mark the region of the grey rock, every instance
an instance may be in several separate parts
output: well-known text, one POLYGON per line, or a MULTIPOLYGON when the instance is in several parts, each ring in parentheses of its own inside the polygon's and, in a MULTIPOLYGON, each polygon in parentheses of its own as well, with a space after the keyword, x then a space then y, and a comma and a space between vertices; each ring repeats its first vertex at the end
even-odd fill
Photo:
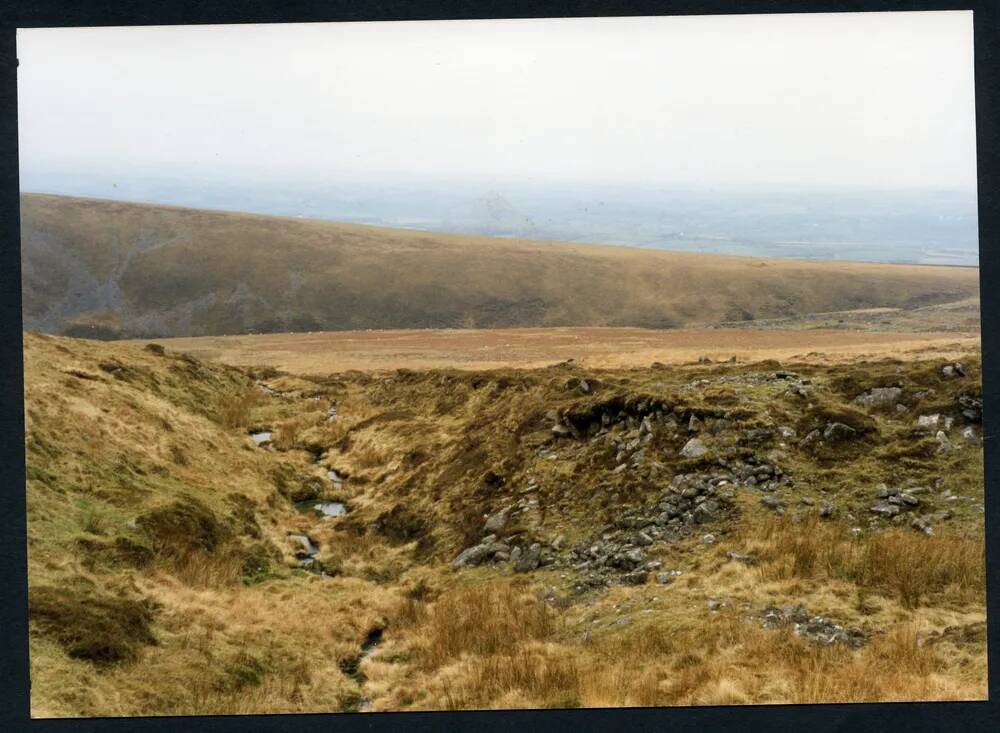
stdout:
POLYGON ((479 544, 467 548, 460 553, 452 562, 452 567, 457 568, 479 564, 486 560, 490 554, 491 550, 490 545, 486 544, 479 544))
POLYGON ((701 524, 711 522, 717 518, 721 507, 717 501, 713 499, 709 499, 696 506, 693 512, 693 517, 695 522, 701 524))
POLYGON ((868 407, 888 407, 897 403, 902 394, 902 389, 897 387, 887 387, 885 388, 875 388, 859 396, 855 400, 856 403, 868 407))
POLYGON ((488 518, 484 525, 484 531, 488 533, 494 533, 501 532, 506 526, 508 522, 510 514, 510 509, 509 507, 495 513, 488 518))
POLYGON ((541 556, 540 549, 537 545, 533 545, 526 550, 522 550, 517 559, 514 565, 515 572, 528 572, 537 569, 541 563, 541 556))
POLYGON ((778 510, 783 508, 783 503, 776 497, 772 495, 767 495, 761 498, 761 504, 767 508, 774 510, 778 510))
POLYGON ((877 502, 869 508, 870 512, 886 518, 890 518, 899 514, 900 510, 898 505, 885 502, 877 502))
POLYGON ((680 452, 681 457, 692 459, 702 456, 708 452, 708 450, 700 439, 696 438, 692 438, 684 445, 680 452))
POLYGON ((940 414, 931 414, 929 415, 924 415, 918 416, 916 423, 917 427, 928 428, 935 427, 939 424, 940 414))
POLYGON ((647 570, 643 569, 638 569, 622 575, 622 581, 628 585, 641 585, 646 582, 649 574, 647 570))
POLYGON ((929 536, 933 535, 933 528, 930 521, 923 517, 916 516, 910 521, 910 527, 929 536))
POLYGON ((814 429, 807 434, 800 442, 799 445, 803 447, 808 446, 818 441, 823 433, 818 429, 814 429))

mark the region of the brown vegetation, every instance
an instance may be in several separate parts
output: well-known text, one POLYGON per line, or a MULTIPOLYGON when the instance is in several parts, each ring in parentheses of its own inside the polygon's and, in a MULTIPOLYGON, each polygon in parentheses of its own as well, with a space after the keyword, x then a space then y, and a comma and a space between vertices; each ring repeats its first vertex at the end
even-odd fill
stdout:
POLYGON ((980 425, 962 412, 981 395, 978 352, 962 351, 963 377, 941 374, 960 346, 884 358, 700 364, 599 370, 568 363, 535 370, 350 372, 313 378, 207 363, 166 350, 25 334, 25 384, 32 708, 35 716, 106 716, 492 708, 982 699, 986 690, 982 451, 960 431, 980 425), (779 465, 790 479, 769 493, 746 482, 734 489, 733 505, 705 523, 646 547, 646 558, 680 574, 624 585, 615 569, 607 586, 580 586, 572 548, 594 544, 624 519, 658 502, 677 473, 729 471, 719 460, 779 465), (508 561, 452 569, 458 551, 482 539, 486 517, 519 503, 524 508, 495 532, 503 541, 524 547, 535 541, 560 562, 518 574, 508 561), (815 642, 788 626, 762 628, 762 609, 797 605, 865 635, 861 648, 815 642), (616 450, 593 437, 607 414, 617 437, 656 409, 677 419, 675 431, 658 422, 641 466, 616 471, 616 450), (924 488, 918 506, 896 523, 870 514, 877 482, 924 488), (845 420, 860 431, 844 445, 801 446, 802 432, 833 420, 845 420), (900 385, 903 411, 859 406, 856 396, 874 386, 900 385), (953 420, 948 451, 913 426, 927 409, 953 420), (347 514, 326 519, 297 503, 320 499, 346 502, 347 514), (689 461, 678 454, 692 434, 712 446, 709 454, 689 461), (810 400, 795 394, 778 370, 809 381, 810 400), (304 567, 303 544, 289 535, 305 535, 316 548, 312 564, 304 567), (248 431, 273 430, 271 446, 256 446, 248 431), (760 503, 765 494, 782 498, 782 517, 760 503), (899 457, 929 438, 937 445, 902 462, 899 457), (934 523, 931 537, 909 526, 910 516, 934 523), (561 438, 552 432, 554 414, 572 428, 561 438), (227 400, 238 406, 238 419, 221 419, 227 400), (774 432, 776 425, 797 428, 797 440, 774 432), (821 520, 816 509, 827 501, 836 509, 821 520))
POLYGON ((95 338, 186 336, 271 332, 405 328, 499 328, 521 326, 636 326, 660 329, 724 321, 735 311, 754 319, 858 309, 951 303, 978 296, 977 268, 840 263, 717 256, 619 247, 451 235, 327 222, 25 193, 21 199, 24 318, 27 329, 95 338), (105 296, 116 289, 97 286, 110 281, 119 288, 124 298, 105 296))

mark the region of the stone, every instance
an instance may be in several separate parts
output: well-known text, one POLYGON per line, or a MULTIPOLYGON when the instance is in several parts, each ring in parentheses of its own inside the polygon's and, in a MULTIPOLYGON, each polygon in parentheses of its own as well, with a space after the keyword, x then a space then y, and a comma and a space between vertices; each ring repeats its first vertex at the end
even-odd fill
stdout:
POLYGON ((649 574, 647 570, 643 569, 638 569, 622 575, 622 581, 628 585, 641 585, 646 582, 649 574))
POLYGON ((868 407, 888 407, 897 403, 902 394, 902 389, 898 387, 888 387, 884 388, 874 388, 856 398, 855 403, 868 407))
POLYGON ((452 562, 452 567, 457 568, 473 565, 477 565, 486 560, 490 553, 490 546, 487 544, 479 544, 467 548, 460 553, 452 562))
POLYGON ((971 443, 978 443, 978 438, 975 429, 971 426, 966 426, 961 432, 961 436, 966 442, 971 443))
POLYGON ((645 561, 645 554, 639 547, 626 551, 623 556, 625 560, 633 565, 642 565, 645 561))
POLYGON ((710 545, 715 544, 716 540, 716 536, 710 533, 702 536, 701 543, 705 545, 710 545))
POLYGON ((656 580, 659 584, 666 585, 670 584, 674 581, 675 577, 674 575, 668 572, 660 572, 655 575, 656 580))
POLYGON ((940 430, 936 434, 935 438, 939 445, 939 451, 947 450, 953 447, 945 432, 940 430))
POLYGON ((923 517, 917 516, 911 520, 910 526, 917 531, 921 532, 929 536, 933 535, 933 528, 929 520, 923 517))
POLYGON ((790 427, 786 426, 780 426, 778 429, 779 434, 782 438, 789 439, 795 438, 797 434, 796 430, 790 427))
POLYGON ((761 498, 761 504, 767 508, 776 511, 783 508, 783 503, 776 497, 772 495, 767 495, 761 498))
POLYGON ((708 450, 702 441, 697 438, 691 438, 683 447, 680 452, 681 457, 692 459, 700 457, 706 454, 708 450))
POLYGON ((799 445, 803 447, 810 445, 818 441, 822 435, 820 429, 815 429, 811 431, 801 440, 799 445))
POLYGON ((555 436, 560 437, 566 437, 571 436, 572 432, 570 428, 564 424, 560 423, 556 423, 556 424, 552 426, 551 431, 555 436))
POLYGON ((718 516, 721 507, 717 501, 713 499, 709 499, 696 506, 693 512, 694 521, 699 524, 703 524, 715 520, 718 516))
POLYGON ((920 502, 918 498, 911 493, 905 492, 899 493, 899 498, 902 503, 909 506, 917 506, 920 502))
POLYGON ((541 564, 541 555, 539 545, 533 545, 526 550, 522 550, 517 559, 514 565, 515 572, 528 572, 537 569, 541 564))
POLYGON ((916 423, 917 426, 923 428, 928 428, 935 427, 939 424, 940 414, 931 414, 929 415, 924 415, 918 416, 916 423))
POLYGON ((832 504, 828 502, 824 502, 819 508, 818 513, 821 518, 827 519, 832 517, 834 509, 832 504))
POLYGON ((688 432, 696 432, 700 430, 702 426, 702 422, 696 416, 692 414, 689 420, 688 427, 688 432))
POLYGON ((302 534, 289 534, 288 539, 289 543, 293 549, 293 553, 296 558, 301 559, 312 558, 318 553, 318 549, 311 539, 307 536, 302 534))
POLYGON ((502 531, 506 526, 508 522, 510 514, 510 509, 509 507, 495 513, 488 518, 484 524, 484 532, 489 533, 497 533, 502 531))
POLYGON ((877 502, 869 508, 870 512, 885 518, 890 518, 899 514, 900 508, 898 505, 885 502, 877 502))

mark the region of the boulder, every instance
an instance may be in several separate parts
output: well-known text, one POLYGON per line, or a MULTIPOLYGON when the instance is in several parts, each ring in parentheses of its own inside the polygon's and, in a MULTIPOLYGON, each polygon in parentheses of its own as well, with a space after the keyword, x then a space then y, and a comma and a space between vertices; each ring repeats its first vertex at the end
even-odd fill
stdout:
POLYGON ((783 509, 783 503, 776 497, 772 495, 767 495, 761 498, 761 504, 767 508, 776 511, 783 509))
POLYGON ((680 451, 680 455, 685 458, 691 459, 700 457, 706 454, 708 450, 702 441, 697 438, 690 438, 680 451))
POLYGON ((918 416, 916 423, 917 426, 923 428, 930 428, 935 427, 939 424, 940 414, 931 414, 929 415, 924 415, 918 416))
POLYGON ((707 499, 696 506, 692 514, 695 522, 699 524, 703 524, 713 521, 718 518, 719 512, 721 507, 717 501, 713 499, 707 499))
POLYGON ((870 507, 869 511, 885 518, 894 517, 900 513, 900 506, 886 502, 877 502, 870 507))
POLYGON ((647 580, 649 573, 646 569, 638 569, 622 575, 622 582, 628 585, 643 585, 647 580))
POLYGON ((514 565, 515 572, 529 572, 538 568, 541 563, 540 545, 535 544, 527 549, 521 551, 514 565))
POLYGON ((510 514, 510 509, 509 507, 495 513, 488 518, 484 524, 484 532, 489 533, 497 533, 502 531, 506 526, 508 522, 510 514))
POLYGON ((886 387, 884 388, 874 388, 856 398, 855 402, 863 406, 873 408, 890 407, 896 404, 902 395, 902 389, 898 387, 886 387))

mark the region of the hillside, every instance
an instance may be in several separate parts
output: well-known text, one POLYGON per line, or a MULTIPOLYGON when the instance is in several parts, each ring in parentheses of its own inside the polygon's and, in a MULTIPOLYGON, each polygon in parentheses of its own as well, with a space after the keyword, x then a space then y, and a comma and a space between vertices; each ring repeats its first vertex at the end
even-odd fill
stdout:
POLYGON ((562 326, 628 326, 664 328, 875 308, 915 308, 978 297, 978 269, 782 260, 665 252, 630 248, 451 235, 326 222, 24 193, 21 198, 24 325, 29 330, 97 338, 191 336, 270 332, 402 328, 476 328, 562 326))
POLYGON ((825 364, 765 361, 609 370, 562 364, 541 369, 360 371, 305 377, 269 369, 210 364, 163 346, 91 341, 26 333, 24 354, 32 713, 36 716, 92 716, 981 699, 986 695, 980 356, 975 348, 946 358, 931 348, 912 356, 825 364))

